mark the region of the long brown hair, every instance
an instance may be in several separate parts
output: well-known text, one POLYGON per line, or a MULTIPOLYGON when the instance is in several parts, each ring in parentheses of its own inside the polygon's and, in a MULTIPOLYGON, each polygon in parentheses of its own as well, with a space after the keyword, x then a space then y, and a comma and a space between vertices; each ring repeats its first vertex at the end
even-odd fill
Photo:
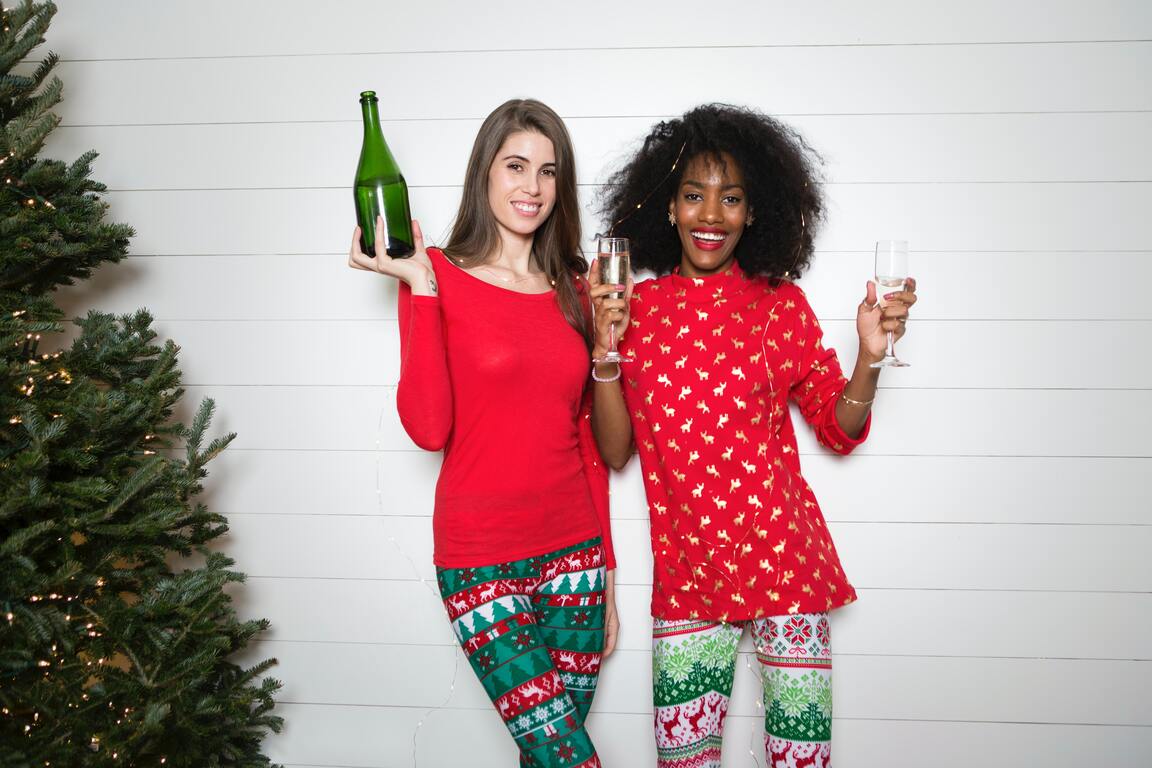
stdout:
POLYGON ((575 158, 571 140, 563 121, 550 107, 535 99, 512 99, 499 106, 487 117, 478 131, 467 167, 461 202, 444 253, 468 267, 476 266, 500 246, 500 238, 496 221, 488 201, 488 172, 499 150, 509 136, 520 131, 538 132, 552 142, 556 158, 556 201, 551 213, 534 234, 532 256, 537 266, 555 287, 558 303, 566 319, 580 334, 590 349, 592 344, 590 319, 581 295, 583 288, 582 276, 588 266, 580 252, 580 216, 576 182, 575 158))

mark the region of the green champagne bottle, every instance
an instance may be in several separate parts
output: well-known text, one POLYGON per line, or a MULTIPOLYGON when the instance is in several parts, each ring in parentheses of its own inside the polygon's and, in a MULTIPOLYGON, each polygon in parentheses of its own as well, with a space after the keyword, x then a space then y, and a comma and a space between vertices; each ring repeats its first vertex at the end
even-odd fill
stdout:
POLYGON ((360 96, 364 128, 363 144, 355 179, 354 194, 358 224, 361 230, 361 248, 366 255, 375 257, 379 252, 375 240, 376 217, 383 216, 386 241, 382 250, 393 258, 405 258, 414 254, 414 241, 411 225, 411 216, 406 182, 382 134, 375 91, 364 91, 360 96))

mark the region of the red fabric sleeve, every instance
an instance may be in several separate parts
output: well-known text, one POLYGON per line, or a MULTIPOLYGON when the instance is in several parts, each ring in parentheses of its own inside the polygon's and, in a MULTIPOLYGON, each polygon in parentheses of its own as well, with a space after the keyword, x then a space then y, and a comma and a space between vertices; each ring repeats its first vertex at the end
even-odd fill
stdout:
POLYGON ((605 552, 606 568, 610 570, 616 567, 611 531, 609 480, 608 470, 601 457, 596 444, 591 424, 592 394, 590 388, 586 388, 578 420, 579 446, 585 474, 596 515, 600 523, 602 541, 605 552))
POLYGON ((848 454, 868 437, 871 423, 870 412, 858 438, 851 438, 843 431, 836 417, 836 406, 847 384, 834 350, 823 346, 821 329, 815 315, 801 290, 795 287, 793 318, 793 342, 798 348, 797 378, 791 386, 790 395, 798 405, 803 416, 813 429, 819 442, 839 454, 848 454))
POLYGON ((413 296, 409 287, 401 282, 398 301, 401 366, 397 395, 397 407, 402 425, 409 436, 421 448, 433 451, 442 450, 447 442, 452 429, 453 399, 447 363, 439 297, 432 296, 413 296))

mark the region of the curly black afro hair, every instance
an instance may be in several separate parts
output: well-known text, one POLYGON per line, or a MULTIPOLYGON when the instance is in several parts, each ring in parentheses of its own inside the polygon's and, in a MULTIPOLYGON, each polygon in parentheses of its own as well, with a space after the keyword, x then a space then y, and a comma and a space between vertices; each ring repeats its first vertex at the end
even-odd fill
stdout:
POLYGON ((702 155, 719 158, 725 152, 737 162, 745 179, 747 199, 756 224, 746 227, 733 255, 744 271, 777 279, 797 279, 812 257, 814 232, 823 215, 823 199, 817 172, 822 159, 794 130, 755 110, 722 104, 708 104, 694 108, 679 118, 658 123, 644 140, 642 147, 610 178, 599 199, 600 212, 614 235, 630 238, 632 267, 665 275, 680 263, 681 245, 675 228, 668 225, 667 206, 678 190, 683 171, 693 158, 702 155))

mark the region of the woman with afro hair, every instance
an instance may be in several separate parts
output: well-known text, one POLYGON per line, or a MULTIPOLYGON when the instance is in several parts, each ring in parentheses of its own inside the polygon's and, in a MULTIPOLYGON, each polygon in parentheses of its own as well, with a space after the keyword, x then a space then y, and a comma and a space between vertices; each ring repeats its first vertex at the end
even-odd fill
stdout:
POLYGON ((655 126, 638 150, 610 180, 601 207, 613 235, 631 238, 632 265, 657 276, 627 287, 624 300, 607 297, 613 286, 593 284, 598 358, 608 346, 610 325, 616 326, 620 349, 632 362, 596 365, 593 426, 604 460, 619 470, 638 452, 648 501, 653 552, 653 680, 658 766, 720 766, 722 732, 742 632, 751 629, 762 670, 766 756, 771 767, 830 765, 832 711, 829 612, 855 600, 813 492, 802 475, 788 401, 794 401, 822 445, 846 455, 867 437, 880 371, 869 364, 884 358, 888 330, 901 337, 916 292, 913 279, 879 303, 872 281, 855 313, 859 344, 850 380, 844 376, 835 351, 823 346, 820 326, 804 294, 793 282, 809 265, 823 204, 812 151, 795 132, 754 110, 712 104, 655 126))

